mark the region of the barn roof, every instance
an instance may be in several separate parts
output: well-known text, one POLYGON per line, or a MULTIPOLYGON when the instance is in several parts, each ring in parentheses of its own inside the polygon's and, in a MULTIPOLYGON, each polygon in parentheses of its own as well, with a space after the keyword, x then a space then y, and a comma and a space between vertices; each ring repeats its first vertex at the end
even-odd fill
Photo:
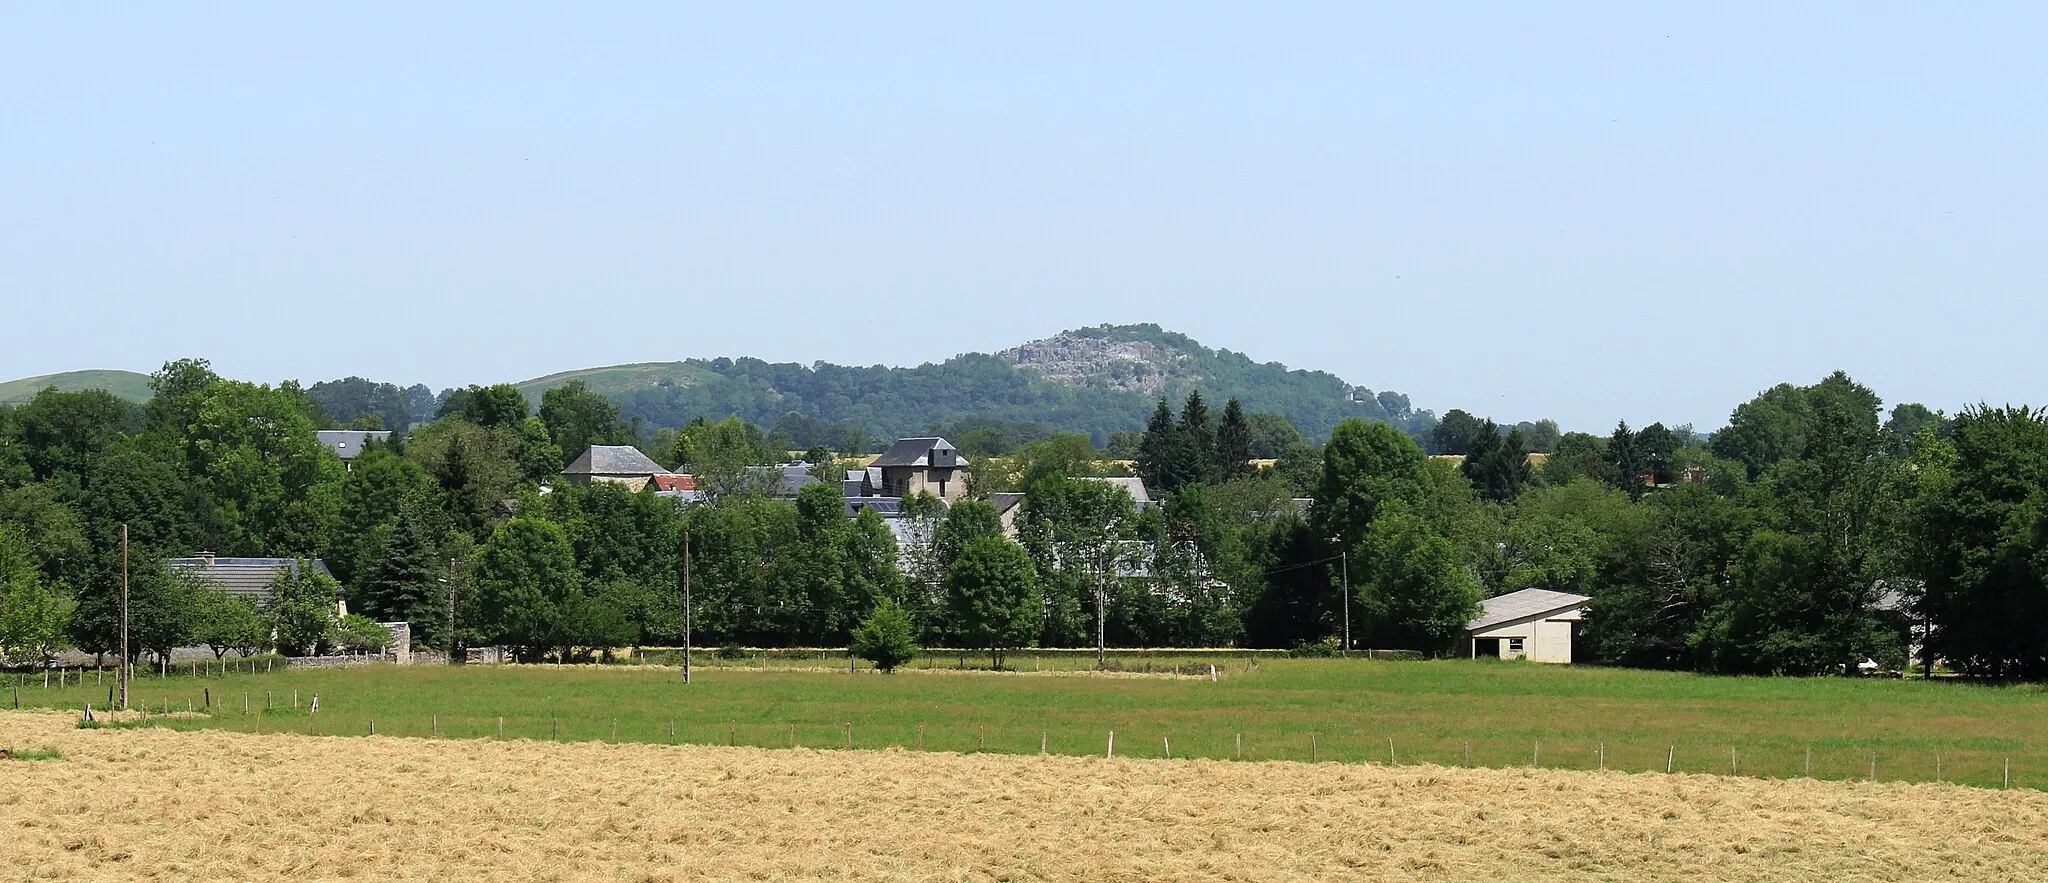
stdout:
MULTIPOLYGON (((165 563, 174 570, 189 574, 224 588, 232 595, 258 600, 268 598, 274 582, 281 572, 297 572, 299 558, 200 556, 170 559, 165 563)), ((311 559, 310 568, 313 572, 332 577, 322 559, 311 559)))
POLYGON ((1468 630, 1477 631, 1505 623, 1532 618, 1581 606, 1591 599, 1587 596, 1545 589, 1530 588, 1487 599, 1482 602, 1482 613, 1466 625, 1468 630))

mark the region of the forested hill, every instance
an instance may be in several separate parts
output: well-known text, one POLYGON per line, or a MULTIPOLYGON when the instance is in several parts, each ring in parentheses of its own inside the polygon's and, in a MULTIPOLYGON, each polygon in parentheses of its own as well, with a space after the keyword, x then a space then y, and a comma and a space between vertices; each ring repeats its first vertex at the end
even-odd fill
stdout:
POLYGON ((1257 363, 1241 353, 1209 348, 1185 336, 1147 324, 1093 327, 1067 332, 995 354, 970 353, 913 367, 775 364, 752 358, 716 358, 587 369, 530 380, 518 385, 535 402, 545 389, 577 380, 618 402, 623 416, 650 426, 678 426, 701 414, 715 418, 731 414, 766 427, 784 426, 797 436, 832 435, 855 427, 885 438, 964 426, 1011 423, 1090 433, 1100 441, 1111 431, 1141 429, 1160 397, 1176 402, 1192 389, 1217 402, 1236 396, 1248 411, 1281 414, 1312 438, 1324 437, 1343 418, 1362 417, 1426 431, 1434 416, 1412 408, 1405 394, 1354 389, 1342 379, 1322 371, 1292 370, 1277 362, 1257 363))

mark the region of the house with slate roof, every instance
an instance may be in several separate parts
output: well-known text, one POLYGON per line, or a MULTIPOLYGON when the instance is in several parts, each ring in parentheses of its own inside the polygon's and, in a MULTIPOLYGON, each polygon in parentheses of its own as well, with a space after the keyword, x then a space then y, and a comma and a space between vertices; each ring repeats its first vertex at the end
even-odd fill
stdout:
MULTIPOLYGON (((273 586, 281 574, 297 574, 302 563, 312 572, 333 578, 323 560, 267 557, 221 557, 207 551, 193 557, 167 559, 165 563, 175 572, 186 574, 225 589, 232 596, 247 600, 260 606, 270 598, 273 586)), ((338 615, 346 615, 345 602, 336 597, 338 615)))
POLYGON ((966 482, 970 468, 968 461, 959 455, 952 443, 939 437, 897 439, 871 466, 880 470, 880 496, 902 498, 922 492, 929 493, 950 504, 966 497, 966 482))
POLYGON ((632 445, 592 445, 561 471, 566 481, 572 485, 585 486, 598 482, 619 483, 636 492, 647 485, 656 475, 672 474, 632 445))
POLYGON ((353 430, 320 430, 315 433, 319 443, 333 452, 343 461, 346 467, 352 467, 352 461, 361 454, 366 444, 371 441, 387 441, 391 435, 391 431, 353 430))
POLYGON ((1481 614, 1466 625, 1466 640, 1469 655, 1475 659, 1482 656, 1568 664, 1573 661, 1574 644, 1589 597, 1570 593, 1530 588, 1483 600, 1481 614))

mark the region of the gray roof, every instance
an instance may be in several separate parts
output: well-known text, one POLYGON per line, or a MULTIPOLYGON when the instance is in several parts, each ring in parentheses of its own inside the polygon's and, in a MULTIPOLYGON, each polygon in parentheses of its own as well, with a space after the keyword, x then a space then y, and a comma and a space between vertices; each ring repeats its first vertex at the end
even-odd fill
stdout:
POLYGON ((768 476, 774 480, 773 486, 764 489, 770 496, 794 498, 802 488, 822 482, 811 472, 813 465, 803 461, 796 461, 791 463, 774 466, 750 466, 746 468, 752 476, 768 476))
MULTIPOLYGON (((273 584, 280 572, 296 572, 299 559, 263 557, 227 557, 213 556, 210 565, 205 557, 171 558, 165 563, 174 570, 191 574, 225 588, 230 594, 259 601, 268 598, 273 584)), ((311 559, 311 569, 320 575, 333 576, 322 559, 311 559)))
POLYGON ((1466 626, 1467 630, 1478 631, 1505 623, 1532 618, 1551 613, 1560 612, 1583 605, 1591 599, 1587 596, 1544 589, 1529 588, 1484 600, 1482 613, 1466 626))
POLYGON ((1083 477, 1079 480, 1097 481, 1106 483, 1124 488, 1130 495, 1134 502, 1142 506, 1151 502, 1148 492, 1141 478, 1135 477, 1083 477))
POLYGON ((1023 493, 1006 493, 989 493, 988 501, 995 509, 999 516, 1020 504, 1025 497, 1023 493))
POLYGON ((328 448, 344 460, 351 460, 360 454, 367 441, 373 440, 384 441, 390 437, 391 431, 345 430, 318 430, 315 435, 320 444, 328 448))
POLYGON ((958 454, 952 443, 940 437, 901 438, 892 444, 872 465, 878 467, 911 467, 924 466, 950 468, 968 466, 968 462, 958 454))
POLYGON ((667 470, 633 446, 619 445, 591 445, 563 470, 563 474, 580 475, 641 475, 668 474, 667 470))

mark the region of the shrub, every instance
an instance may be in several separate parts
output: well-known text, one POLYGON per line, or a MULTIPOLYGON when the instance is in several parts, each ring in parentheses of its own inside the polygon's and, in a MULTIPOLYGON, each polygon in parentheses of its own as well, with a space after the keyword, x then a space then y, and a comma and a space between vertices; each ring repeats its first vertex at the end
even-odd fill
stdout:
POLYGON ((854 631, 849 649, 853 655, 870 660, 881 671, 892 672, 898 666, 913 659, 920 650, 914 639, 914 630, 908 613, 892 600, 884 598, 880 601, 869 615, 854 631))
POLYGON ((715 654, 717 658, 724 660, 738 660, 747 658, 749 654, 745 647, 738 645, 726 645, 718 648, 715 654))

